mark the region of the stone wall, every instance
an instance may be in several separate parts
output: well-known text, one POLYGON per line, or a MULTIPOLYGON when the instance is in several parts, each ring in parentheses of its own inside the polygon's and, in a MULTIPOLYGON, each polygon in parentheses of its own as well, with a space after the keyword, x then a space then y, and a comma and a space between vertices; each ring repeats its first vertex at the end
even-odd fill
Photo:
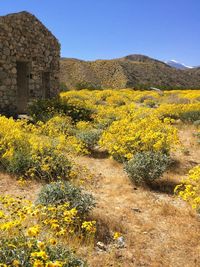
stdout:
POLYGON ((21 13, 11 14, 6 16, 0 17, 0 110, 8 110, 17 111, 17 96, 18 92, 17 81, 17 62, 27 62, 28 70, 27 80, 28 84, 28 94, 29 102, 35 99, 42 98, 44 97, 44 90, 42 80, 43 73, 49 73, 50 79, 50 96, 54 96, 58 93, 59 85, 59 70, 60 46, 57 40, 35 16, 27 12, 19 12, 21 13))

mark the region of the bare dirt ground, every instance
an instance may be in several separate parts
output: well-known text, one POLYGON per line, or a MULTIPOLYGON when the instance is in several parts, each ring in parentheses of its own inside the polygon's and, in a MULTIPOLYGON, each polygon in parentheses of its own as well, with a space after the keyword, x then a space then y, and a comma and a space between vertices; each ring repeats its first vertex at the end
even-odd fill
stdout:
POLYGON ((37 195, 40 190, 41 186, 42 186, 41 183, 31 180, 32 181, 27 181, 25 184, 21 184, 17 178, 13 176, 8 175, 3 173, 0 173, 0 194, 16 196, 20 196, 24 197, 29 200, 35 200, 36 195, 37 195))
MULTIPOLYGON (((107 248, 106 252, 95 249, 92 251, 82 250, 81 254, 88 260, 89 266, 94 267, 118 266, 127 267, 131 266, 168 267, 195 267, 200 266, 200 217, 184 202, 173 195, 173 189, 180 179, 186 175, 188 170, 200 162, 200 149, 193 134, 196 128, 184 126, 180 128, 180 137, 184 147, 174 152, 173 156, 177 161, 172 169, 166 173, 163 178, 159 181, 151 188, 143 188, 134 186, 129 179, 123 170, 123 166, 110 158, 104 157, 99 154, 97 158, 91 157, 80 157, 75 160, 80 164, 85 165, 95 176, 94 181, 89 187, 96 198, 97 206, 92 215, 92 219, 96 219, 100 228, 98 235, 98 240, 104 242, 107 248), (122 233, 125 239, 125 248, 115 248, 109 245, 109 232, 118 231, 122 233)), ((4 194, 21 195, 29 199, 34 200, 42 185, 34 181, 29 182, 26 186, 20 187, 16 179, 4 174, 0 174, 0 192, 4 194)))

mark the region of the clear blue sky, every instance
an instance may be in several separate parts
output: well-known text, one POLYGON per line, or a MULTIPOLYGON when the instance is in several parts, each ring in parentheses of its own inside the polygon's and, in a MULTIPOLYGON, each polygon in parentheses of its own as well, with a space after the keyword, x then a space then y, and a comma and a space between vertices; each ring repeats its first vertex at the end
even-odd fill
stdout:
POLYGON ((62 56, 90 60, 102 58, 112 58, 121 57, 130 54, 144 54, 162 60, 174 59, 189 65, 200 65, 200 0, 0 0, 0 15, 26 10, 37 16, 54 34, 60 41, 62 48, 62 56))

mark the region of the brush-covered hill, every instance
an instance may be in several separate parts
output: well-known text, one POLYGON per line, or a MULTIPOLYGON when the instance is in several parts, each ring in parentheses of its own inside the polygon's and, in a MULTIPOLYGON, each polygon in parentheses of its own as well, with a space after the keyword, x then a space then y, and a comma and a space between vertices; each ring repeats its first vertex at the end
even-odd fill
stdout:
POLYGON ((153 86, 165 89, 200 88, 200 68, 189 69, 185 70, 180 70, 173 68, 162 62, 143 55, 129 55, 122 58, 107 60, 86 61, 70 58, 61 58, 60 82, 69 89, 75 88, 79 89, 86 88, 128 88, 140 88, 145 89, 153 86))

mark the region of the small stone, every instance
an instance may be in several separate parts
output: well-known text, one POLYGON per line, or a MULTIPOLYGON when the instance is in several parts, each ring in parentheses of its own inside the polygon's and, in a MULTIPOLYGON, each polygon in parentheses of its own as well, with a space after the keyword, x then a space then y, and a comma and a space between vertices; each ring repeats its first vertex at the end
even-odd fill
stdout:
POLYGON ((143 234, 148 234, 148 232, 144 231, 143 234))
POLYGON ((123 236, 120 236, 116 241, 117 243, 116 244, 117 248, 125 248, 126 247, 125 240, 123 236))
POLYGON ((117 250, 115 253, 115 257, 118 259, 123 257, 123 255, 121 251, 117 250))
POLYGON ((105 251, 107 250, 106 245, 102 242, 98 241, 100 242, 97 242, 97 246, 100 250, 105 251))
POLYGON ((141 213, 141 210, 138 208, 133 208, 131 209, 135 212, 141 213))

